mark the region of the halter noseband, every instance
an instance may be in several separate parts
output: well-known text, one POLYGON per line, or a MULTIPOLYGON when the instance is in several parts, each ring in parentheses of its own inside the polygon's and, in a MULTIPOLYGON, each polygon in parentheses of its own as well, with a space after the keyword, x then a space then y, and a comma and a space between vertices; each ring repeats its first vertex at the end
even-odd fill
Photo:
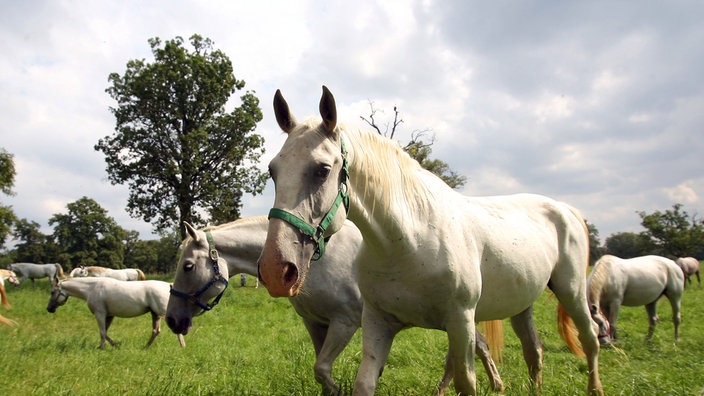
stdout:
POLYGON ((342 169, 340 173, 340 185, 337 196, 332 205, 317 227, 313 226, 294 214, 282 209, 272 208, 269 213, 268 218, 277 218, 286 221, 298 229, 303 234, 309 237, 315 245, 315 250, 311 260, 314 261, 318 260, 325 254, 325 245, 329 240, 330 236, 324 237, 325 232, 332 222, 340 205, 343 204, 347 213, 349 213, 349 195, 347 185, 349 174, 348 167, 347 152, 341 135, 340 134, 341 145, 342 165, 342 169))
POLYGON ((206 238, 208 243, 209 255, 210 259, 212 262, 214 275, 210 281, 194 294, 189 294, 176 290, 171 284, 170 294, 184 299, 192 303, 205 311, 209 311, 218 304, 228 286, 228 280, 223 277, 220 271, 218 262, 219 256, 218 251, 216 250, 212 235, 209 230, 206 233, 206 238), (223 283, 225 287, 215 298, 212 303, 203 303, 199 301, 200 296, 204 293, 217 282, 223 283))

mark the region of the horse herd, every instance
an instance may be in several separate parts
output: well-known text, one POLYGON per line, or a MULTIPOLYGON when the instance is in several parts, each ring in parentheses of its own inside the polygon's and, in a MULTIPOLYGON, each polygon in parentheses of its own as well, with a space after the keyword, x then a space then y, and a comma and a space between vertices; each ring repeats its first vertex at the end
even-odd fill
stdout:
MULTIPOLYGON (((287 297, 307 329, 315 350, 314 376, 325 394, 339 394, 339 388, 332 376, 333 363, 358 329, 362 327, 362 359, 354 385, 354 394, 373 395, 396 333, 411 326, 445 330, 449 341, 444 374, 435 392, 443 395, 453 380, 457 394, 476 395, 475 352, 479 356, 489 376, 492 389, 500 392, 504 387, 488 348, 501 333, 490 325, 483 336, 474 325, 478 322, 497 323, 507 317, 520 341, 531 381, 539 388, 542 382, 543 347, 534 323, 532 306, 547 286, 559 300, 557 320, 561 336, 572 351, 588 360, 588 394, 604 394, 598 370, 598 349, 618 339, 617 323, 620 306, 646 305, 650 338, 657 322, 656 303, 664 295, 672 306, 675 340, 679 337, 681 299, 686 282, 692 274, 699 280, 699 261, 688 257, 675 261, 655 255, 625 260, 607 255, 600 258, 587 276, 589 246, 587 226, 576 209, 546 197, 529 194, 480 198, 463 196, 423 169, 395 144, 373 132, 353 130, 338 124, 334 97, 324 86, 319 108, 322 119, 297 122, 279 90, 274 97, 274 115, 288 139, 268 167, 276 188, 274 206, 267 217, 254 217, 199 230, 186 223, 187 238, 183 241, 173 284, 145 279, 138 269, 118 281, 116 270, 74 269, 68 279, 58 281, 64 274, 59 265, 42 267, 54 286, 47 309, 52 313, 71 296, 86 300, 100 327, 101 346, 116 344, 106 333, 114 317, 132 317, 151 311, 153 323, 149 347, 159 333, 162 316, 184 346, 183 336, 189 332, 193 317, 216 306, 235 274, 255 275, 274 297, 287 297)), ((12 283, 34 278, 26 270, 35 264, 12 264, 7 279, 12 283)))

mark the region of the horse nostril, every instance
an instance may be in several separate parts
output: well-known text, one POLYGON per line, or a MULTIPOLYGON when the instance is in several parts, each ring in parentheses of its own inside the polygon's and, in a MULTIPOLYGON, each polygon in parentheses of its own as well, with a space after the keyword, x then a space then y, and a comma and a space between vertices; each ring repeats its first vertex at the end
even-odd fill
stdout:
POLYGON ((283 276, 284 284, 289 287, 295 283, 298 279, 298 270, 295 264, 291 263, 285 263, 284 266, 283 276))

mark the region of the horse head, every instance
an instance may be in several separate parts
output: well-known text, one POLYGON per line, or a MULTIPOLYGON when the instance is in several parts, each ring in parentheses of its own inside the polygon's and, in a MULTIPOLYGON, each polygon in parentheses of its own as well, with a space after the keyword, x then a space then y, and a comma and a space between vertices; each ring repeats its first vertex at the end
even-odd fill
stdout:
POLYGON ((20 284, 19 280, 18 280, 16 275, 13 271, 9 271, 9 275, 6 279, 8 282, 15 286, 19 286, 20 284))
POLYGON ((205 232, 196 230, 191 224, 184 223, 186 229, 189 236, 183 241, 182 252, 177 267, 168 302, 166 316, 167 325, 177 334, 187 334, 192 324, 192 317, 211 309, 217 303, 227 287, 229 275, 227 265, 219 256, 212 240, 205 232), (216 299, 210 303, 210 299, 216 299))
POLYGON ((337 122, 336 102, 329 90, 324 86, 319 108, 322 121, 297 123, 280 91, 276 92, 274 99, 274 111, 279 126, 288 136, 282 148, 269 164, 269 172, 276 186, 274 207, 269 214, 269 226, 266 241, 258 263, 260 278, 272 296, 294 296, 298 294, 305 280, 311 262, 324 254, 325 242, 331 235, 342 227, 347 215, 349 200, 347 193, 347 154, 337 122))
POLYGON ((56 284, 58 285, 53 286, 51 291, 51 295, 47 307, 47 312, 54 313, 58 307, 64 305, 67 301, 69 296, 66 292, 62 290, 60 284, 56 284))
POLYGON ((593 321, 597 324, 598 328, 598 340, 602 346, 611 346, 611 331, 610 324, 608 320, 601 309, 595 304, 590 304, 590 311, 593 321))

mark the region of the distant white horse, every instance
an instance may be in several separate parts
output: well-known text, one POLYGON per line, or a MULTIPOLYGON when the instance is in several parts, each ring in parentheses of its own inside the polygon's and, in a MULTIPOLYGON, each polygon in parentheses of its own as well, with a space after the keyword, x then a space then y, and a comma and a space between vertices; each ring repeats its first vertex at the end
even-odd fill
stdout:
MULTIPOLYGON (((252 217, 214 227, 196 230, 189 224, 185 224, 189 236, 182 243, 181 255, 176 270, 172 292, 167 309, 166 322, 173 331, 179 334, 187 334, 192 324, 192 318, 213 306, 209 301, 224 292, 226 286, 223 279, 239 273, 257 275, 257 260, 266 237, 268 222, 267 217, 252 217), (226 265, 218 264, 214 269, 213 251, 217 252, 218 262, 224 261, 226 265)), ((303 321, 312 341, 316 355, 314 370, 316 380, 320 383, 325 394, 339 394, 339 389, 332 377, 332 367, 335 360, 346 346, 360 325, 363 302, 355 280, 352 260, 361 245, 361 235, 352 223, 347 222, 329 242, 330 250, 315 266, 310 272, 303 292, 289 301, 303 321)), ((503 389, 503 384, 484 337, 477 332, 478 341, 476 348, 488 374, 492 389, 499 391, 503 389)), ((450 385, 448 381, 440 385, 446 387, 450 385)))
POLYGON ((596 262, 588 280, 588 289, 587 294, 592 317, 599 326, 599 339, 602 345, 609 345, 612 339, 617 340, 617 321, 621 306, 645 306, 648 315, 649 325, 647 339, 651 338, 655 327, 659 319, 656 306, 659 299, 663 296, 667 297, 672 307, 672 319, 674 324, 675 340, 678 339, 679 332, 681 300, 684 286, 684 278, 682 272, 675 262, 667 258, 654 255, 625 259, 610 255, 604 255, 596 262))
MULTIPOLYGON (((58 307, 65 304, 70 295, 85 300, 98 323, 101 337, 100 348, 104 350, 106 340, 113 346, 117 344, 106 334, 115 316, 127 318, 139 316, 148 312, 152 314, 152 335, 145 347, 149 347, 160 332, 160 323, 165 314, 169 296, 170 285, 166 282, 154 280, 139 282, 126 282, 104 277, 71 278, 60 282, 53 290, 46 310, 53 314, 58 307)), ((186 346, 183 338, 180 334, 178 338, 182 346, 186 346)))
POLYGON ((97 266, 82 266, 75 268, 70 272, 69 276, 73 278, 80 277, 106 277, 124 281, 128 281, 145 280, 146 278, 144 274, 141 270, 135 268, 115 269, 97 266))
POLYGON ((60 264, 56 263, 48 264, 20 263, 15 263, 8 265, 7 269, 13 271, 18 277, 19 282, 21 283, 26 279, 30 279, 34 287, 36 279, 48 277, 53 287, 60 279, 66 278, 65 277, 63 270, 60 264))
MULTIPOLYGON (((599 345, 595 326, 590 316, 586 296, 586 272, 588 265, 588 232, 581 215, 567 204, 542 196, 527 194, 493 197, 467 197, 455 191, 439 178, 424 169, 394 142, 374 132, 349 129, 338 123, 335 101, 329 90, 324 86, 318 110, 322 119, 298 122, 279 90, 274 96, 274 111, 278 125, 287 135, 285 143, 269 164, 270 174, 276 186, 267 239, 259 261, 261 280, 272 296, 296 296, 304 284, 313 259, 325 252, 325 239, 341 227, 347 214, 363 234, 363 245, 358 256, 357 281, 364 300, 363 319, 363 354, 354 387, 356 395, 374 394, 380 372, 384 367, 394 338, 399 331, 412 326, 446 331, 450 350, 445 364, 453 371, 456 392, 463 395, 476 395, 476 377, 474 364, 475 322, 528 316, 527 312, 548 286, 559 300, 558 323, 576 325, 577 332, 560 332, 572 350, 586 354, 589 394, 603 394, 598 372, 599 345)), ((537 373, 542 367, 542 350, 530 351, 537 373)), ((516 331, 528 337, 530 332, 516 331)))
POLYGON ((675 263, 681 268, 684 274, 686 280, 691 286, 691 275, 696 275, 699 286, 701 286, 700 273, 700 267, 699 260, 693 257, 686 257, 682 258, 678 258, 675 263))

